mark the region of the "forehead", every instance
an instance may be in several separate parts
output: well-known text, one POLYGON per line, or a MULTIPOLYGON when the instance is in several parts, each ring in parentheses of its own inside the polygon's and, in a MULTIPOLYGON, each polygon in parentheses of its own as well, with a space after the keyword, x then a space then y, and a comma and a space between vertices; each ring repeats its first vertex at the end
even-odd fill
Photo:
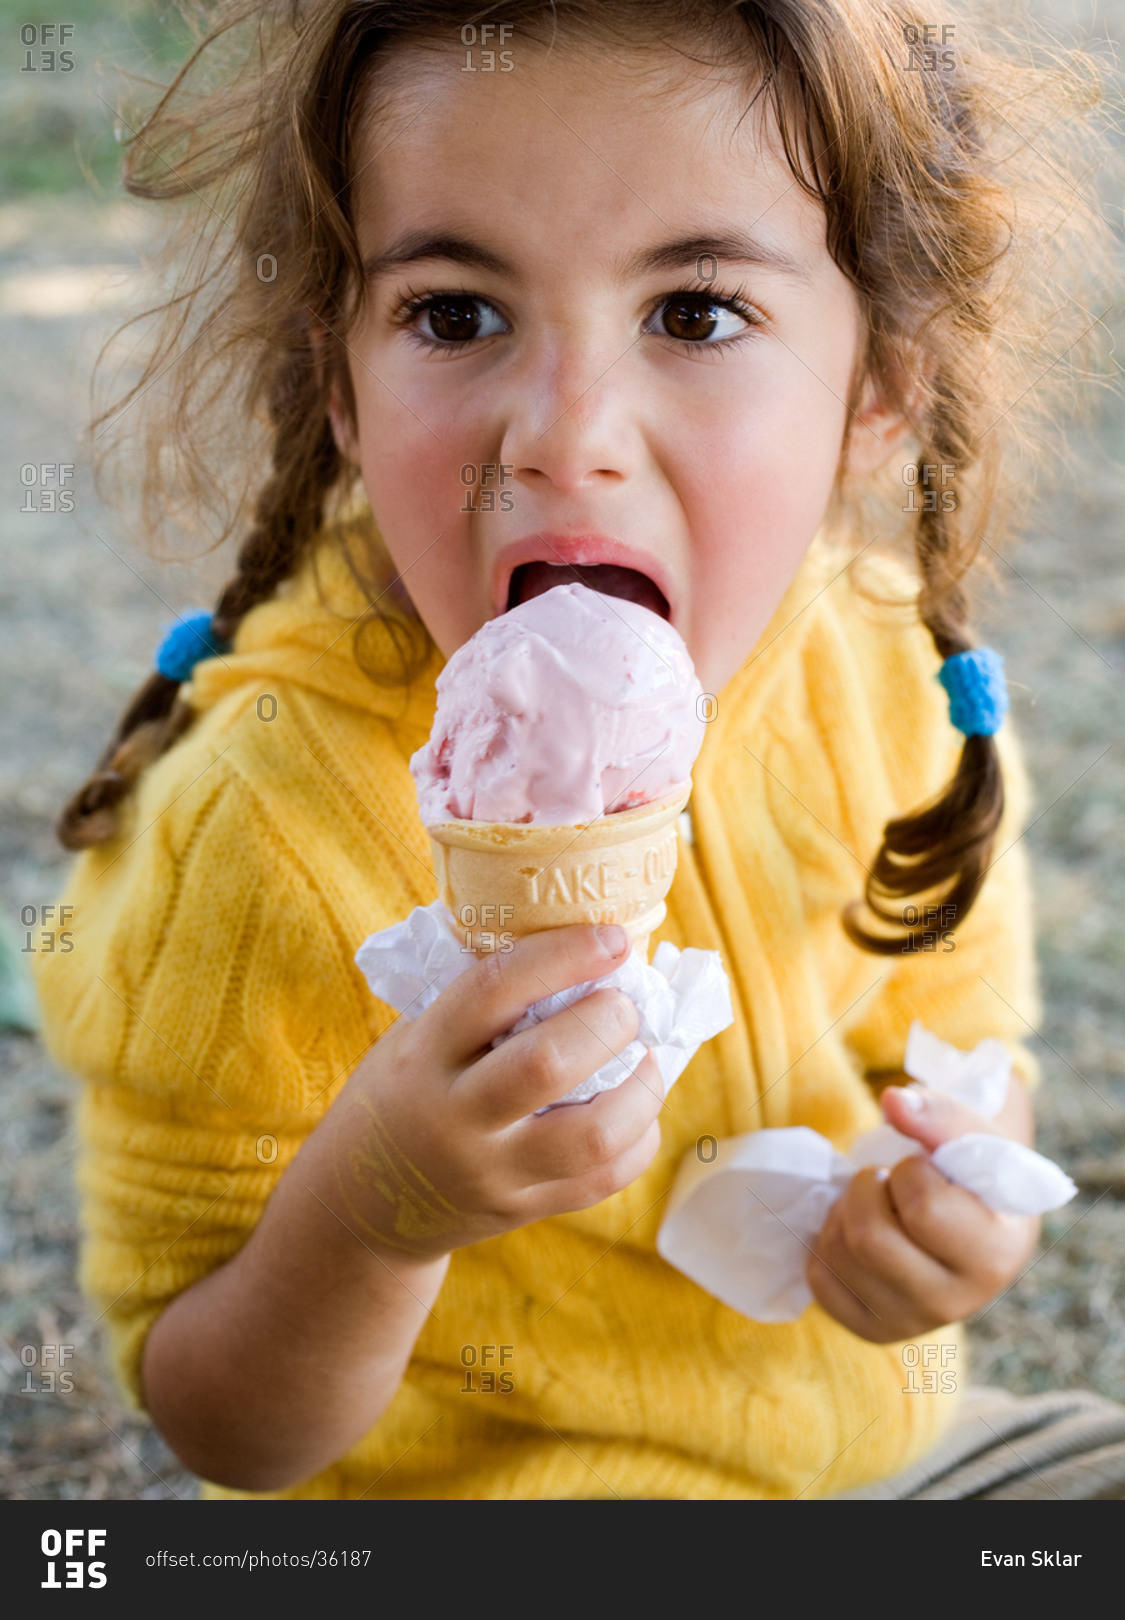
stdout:
POLYGON ((768 95, 760 95, 752 61, 718 67, 654 45, 625 51, 583 42, 546 47, 516 41, 510 72, 466 71, 467 49, 401 45, 377 68, 356 125, 356 225, 362 251, 369 254, 416 232, 482 235, 505 248, 576 263, 625 266, 638 243, 737 227, 811 274, 827 263, 823 208, 801 188, 784 158, 768 95))

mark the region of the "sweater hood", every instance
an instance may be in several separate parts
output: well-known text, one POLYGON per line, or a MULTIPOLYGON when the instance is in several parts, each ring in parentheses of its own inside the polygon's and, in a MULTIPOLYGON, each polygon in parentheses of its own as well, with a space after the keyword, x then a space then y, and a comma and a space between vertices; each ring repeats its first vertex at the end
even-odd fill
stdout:
POLYGON ((373 715, 428 735, 434 715, 434 684, 444 661, 412 608, 369 516, 359 515, 332 525, 276 596, 252 608, 237 629, 231 653, 199 662, 182 696, 201 714, 244 685, 281 681, 365 710, 373 715), (356 573, 372 578, 370 589, 362 586, 356 573))

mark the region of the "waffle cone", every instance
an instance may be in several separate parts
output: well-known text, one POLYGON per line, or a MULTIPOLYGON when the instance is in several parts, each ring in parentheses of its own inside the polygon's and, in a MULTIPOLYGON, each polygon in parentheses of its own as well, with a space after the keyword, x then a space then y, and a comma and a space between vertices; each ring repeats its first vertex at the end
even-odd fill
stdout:
POLYGON ((675 872, 677 856, 676 819, 691 793, 687 782, 658 801, 581 824, 544 825, 462 820, 428 826, 440 897, 452 915, 456 932, 475 950, 498 949, 502 939, 573 924, 619 923, 629 931, 638 954, 646 958, 650 936, 666 915, 665 899, 675 872))

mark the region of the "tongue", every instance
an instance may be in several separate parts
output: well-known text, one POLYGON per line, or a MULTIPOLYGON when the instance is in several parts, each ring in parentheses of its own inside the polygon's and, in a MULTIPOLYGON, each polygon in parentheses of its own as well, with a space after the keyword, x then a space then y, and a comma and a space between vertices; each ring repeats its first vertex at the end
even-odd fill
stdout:
POLYGON ((648 577, 636 570, 618 565, 604 564, 570 566, 539 561, 519 566, 513 574, 510 586, 509 607, 528 601, 561 584, 580 583, 599 593, 631 601, 647 608, 663 618, 668 619, 669 606, 662 592, 648 577))

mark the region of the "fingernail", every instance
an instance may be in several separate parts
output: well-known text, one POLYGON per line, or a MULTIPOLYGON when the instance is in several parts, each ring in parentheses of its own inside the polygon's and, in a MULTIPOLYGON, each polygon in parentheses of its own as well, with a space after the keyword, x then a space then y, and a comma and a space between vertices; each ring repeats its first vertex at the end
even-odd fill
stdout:
POLYGON ((890 1176, 890 1168, 882 1166, 875 1171, 875 1178, 876 1182, 884 1182, 888 1180, 890 1176))
POLYGON ((917 1113, 922 1111, 926 1106, 928 1100, 923 1087, 918 1085, 913 1085, 901 1089, 901 1095, 904 1105, 911 1111, 917 1113))
POLYGON ((608 957, 617 957, 625 950, 628 940, 625 929, 618 925, 600 925, 596 930, 600 945, 608 957))

